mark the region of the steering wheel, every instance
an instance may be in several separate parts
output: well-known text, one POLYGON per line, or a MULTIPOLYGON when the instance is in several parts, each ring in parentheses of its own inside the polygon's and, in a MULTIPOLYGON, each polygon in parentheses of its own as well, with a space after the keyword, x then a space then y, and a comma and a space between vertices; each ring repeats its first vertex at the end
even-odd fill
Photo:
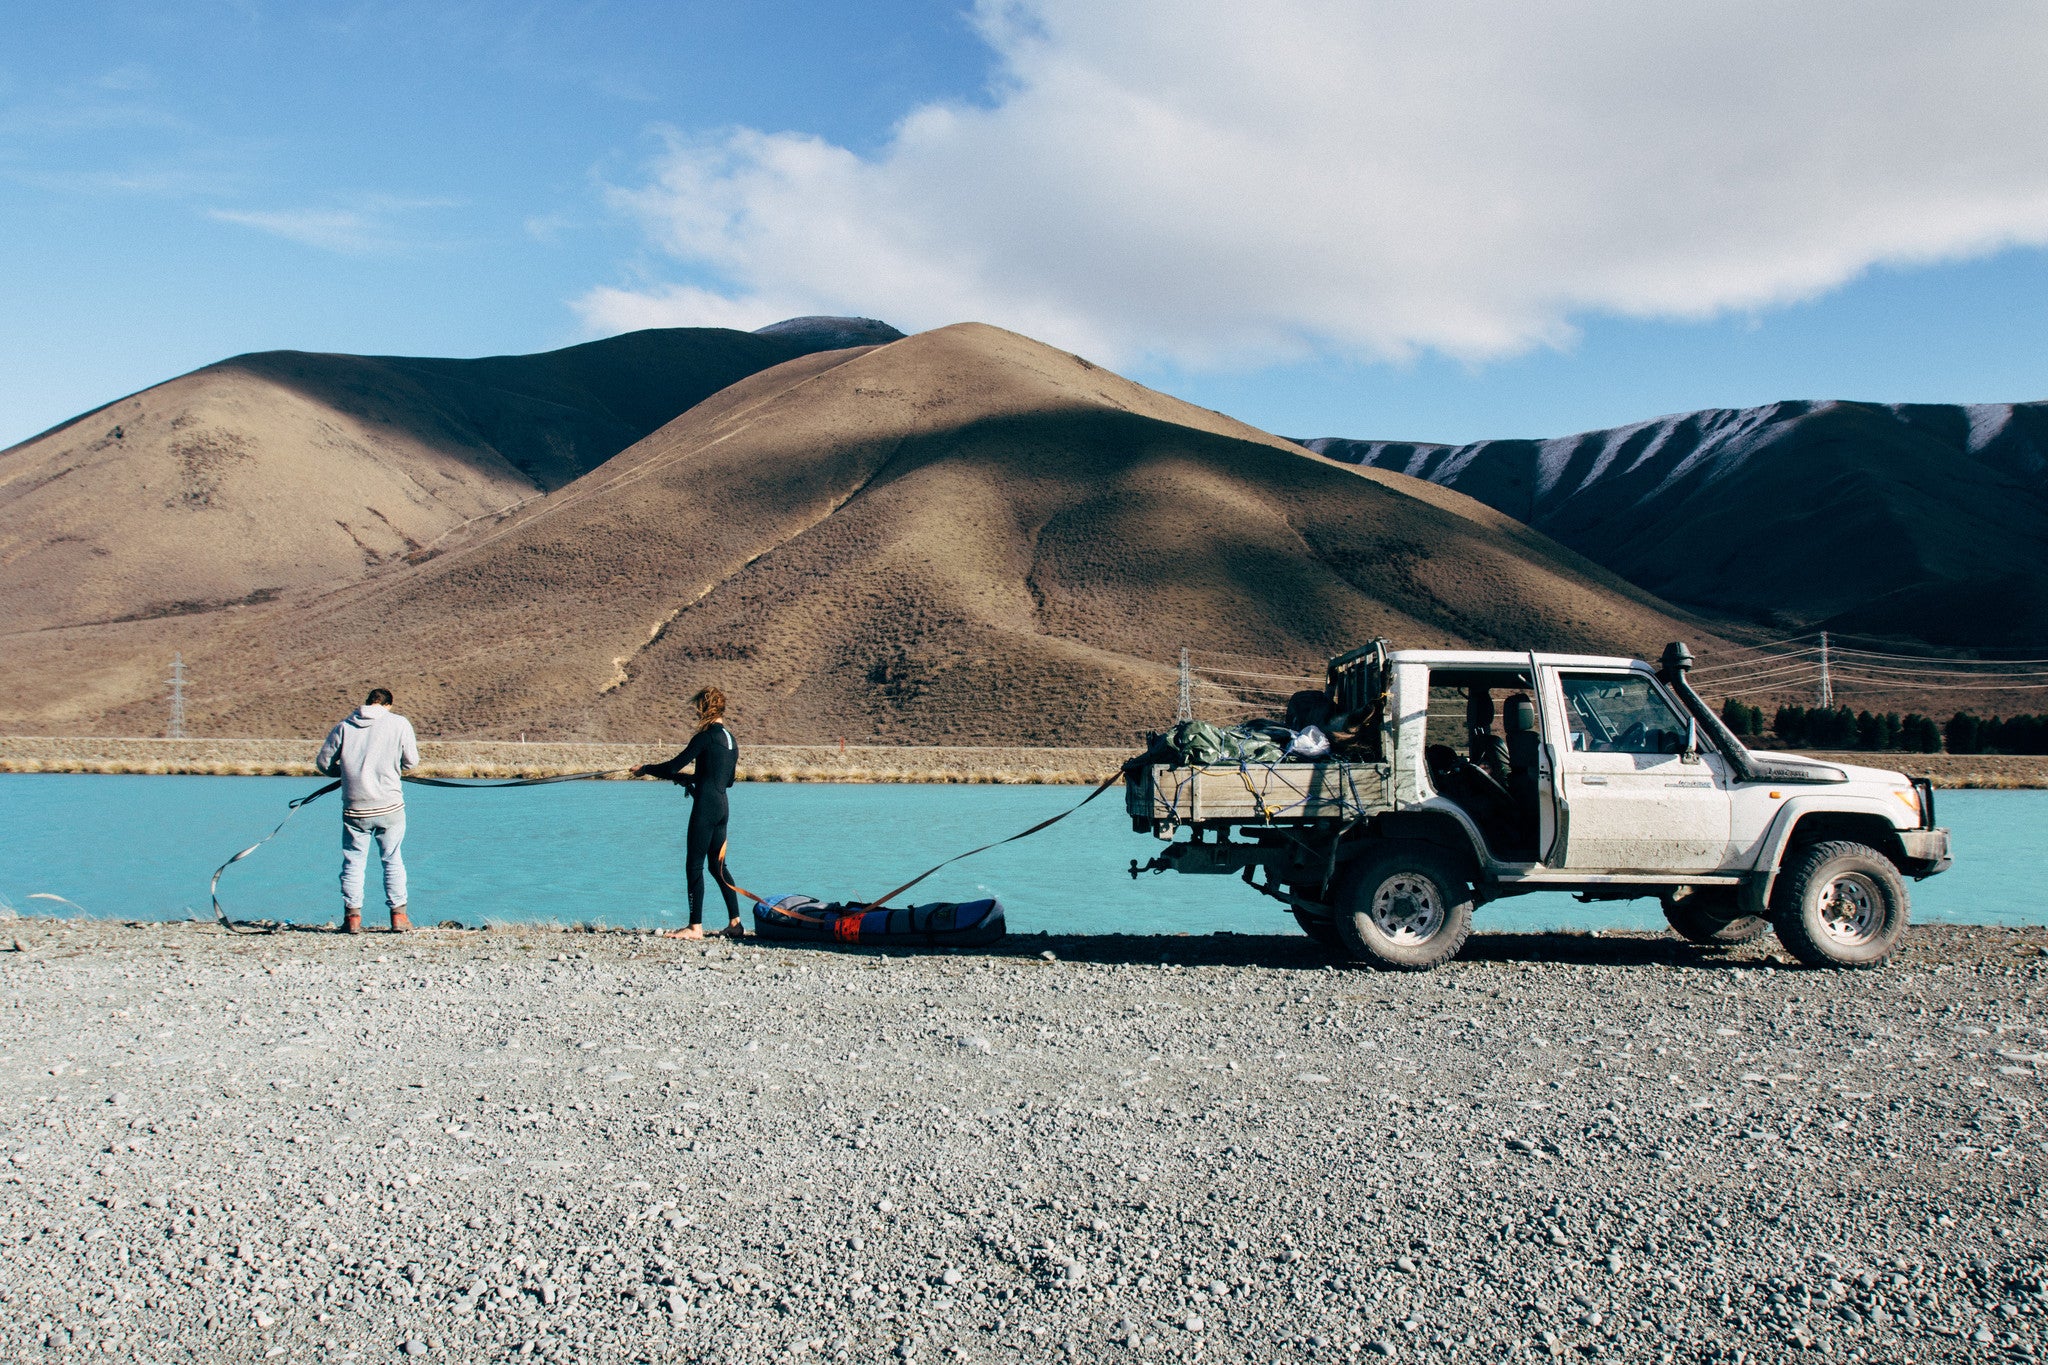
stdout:
POLYGON ((1643 721, 1637 721, 1629 726, 1618 738, 1616 742, 1617 747, 1626 751, 1639 751, 1643 748, 1647 735, 1647 729, 1643 721))

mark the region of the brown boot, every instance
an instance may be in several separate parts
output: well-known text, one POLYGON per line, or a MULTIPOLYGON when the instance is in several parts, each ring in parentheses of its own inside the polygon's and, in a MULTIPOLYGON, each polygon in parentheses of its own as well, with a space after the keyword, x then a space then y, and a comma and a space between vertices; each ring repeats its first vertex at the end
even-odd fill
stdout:
POLYGON ((413 926, 406 913, 406 907, 402 906, 392 907, 391 914, 391 933, 403 933, 412 932, 413 926))
POLYGON ((358 935, 362 933, 361 912, 359 908, 345 907, 342 928, 342 932, 351 935, 358 935))

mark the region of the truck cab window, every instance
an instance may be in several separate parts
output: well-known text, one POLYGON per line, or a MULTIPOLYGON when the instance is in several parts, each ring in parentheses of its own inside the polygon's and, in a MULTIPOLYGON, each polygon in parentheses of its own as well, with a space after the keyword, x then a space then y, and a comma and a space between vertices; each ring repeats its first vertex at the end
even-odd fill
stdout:
POLYGON ((1674 755, 1684 751, 1688 728, 1685 720, 1658 692, 1649 679, 1638 674, 1565 674, 1560 677, 1570 732, 1570 748, 1578 752, 1674 755))

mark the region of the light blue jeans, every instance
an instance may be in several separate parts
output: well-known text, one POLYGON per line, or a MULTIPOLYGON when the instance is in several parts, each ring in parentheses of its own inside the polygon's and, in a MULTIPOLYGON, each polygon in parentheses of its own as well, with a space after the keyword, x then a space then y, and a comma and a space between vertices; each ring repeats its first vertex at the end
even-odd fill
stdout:
POLYGON ((367 853, 373 837, 378 844, 383 867, 384 885, 387 906, 395 908, 407 905, 406 873, 400 853, 405 830, 405 813, 401 809, 386 814, 371 816, 344 816, 342 838, 343 853, 340 883, 345 907, 358 909, 362 906, 367 853))

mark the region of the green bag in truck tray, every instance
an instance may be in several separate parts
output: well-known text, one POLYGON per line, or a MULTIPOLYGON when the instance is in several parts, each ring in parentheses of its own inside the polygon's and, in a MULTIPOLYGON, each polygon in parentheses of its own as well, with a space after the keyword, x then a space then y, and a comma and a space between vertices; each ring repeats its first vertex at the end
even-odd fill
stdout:
POLYGON ((1263 736, 1247 732, 1240 727, 1225 730, 1203 721, 1184 721, 1163 737, 1164 744, 1180 756, 1182 763, 1189 766, 1208 766, 1240 763, 1269 764, 1281 762, 1282 752, 1279 746, 1263 736))

